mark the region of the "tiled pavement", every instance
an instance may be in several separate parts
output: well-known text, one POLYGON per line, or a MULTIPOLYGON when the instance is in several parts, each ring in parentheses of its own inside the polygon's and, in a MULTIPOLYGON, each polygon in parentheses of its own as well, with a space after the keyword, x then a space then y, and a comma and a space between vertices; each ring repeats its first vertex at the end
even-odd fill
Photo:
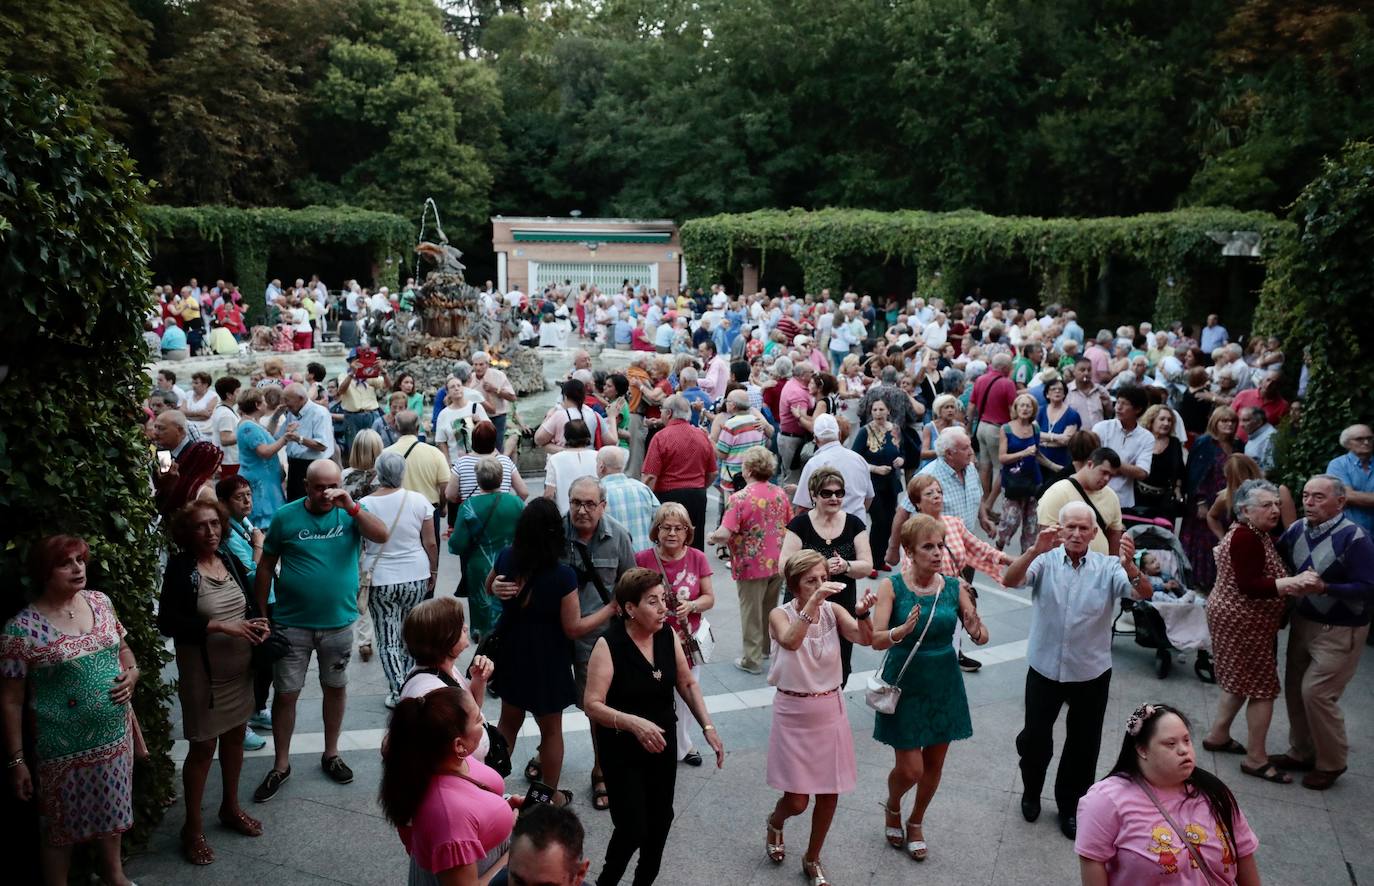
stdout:
MULTIPOLYGON (((983 671, 965 678, 976 734, 950 750, 942 785, 924 822, 931 857, 919 865, 884 844, 880 809, 891 752, 871 739, 872 714, 856 691, 848 699, 859 765, 859 788, 843 797, 822 858, 835 884, 1077 884, 1077 858, 1056 827, 1052 797, 1038 823, 1026 824, 1019 814, 1020 783, 1013 741, 1022 721, 1023 654, 1030 619, 1026 594, 995 589, 979 602, 992 639, 983 671)), ((293 756, 293 777, 270 804, 253 805, 248 795, 270 766, 271 745, 246 761, 241 792, 247 809, 265 822, 265 836, 250 840, 212 825, 207 835, 219 858, 214 865, 197 869, 180 860, 176 838, 182 811, 173 806, 146 853, 132 859, 127 872, 143 886, 158 884, 394 884, 406 881, 405 850, 376 807, 380 736, 385 724, 384 681, 376 658, 366 665, 355 659, 350 666, 350 696, 342 748, 357 777, 351 786, 335 786, 319 769, 320 728, 319 689, 311 677, 303 694, 293 756)), ((710 616, 717 635, 716 660, 704 667, 702 682, 728 753, 724 769, 679 767, 676 817, 659 883, 795 884, 810 818, 793 819, 788 830, 789 859, 776 868, 763 857, 763 820, 777 796, 763 780, 770 718, 765 680, 734 670, 740 639, 734 590, 727 568, 713 559, 718 603, 710 616)), ((1354 751, 1349 772, 1325 794, 1241 776, 1236 757, 1201 753, 1200 763, 1226 778, 1260 839, 1259 866, 1266 884, 1317 886, 1374 882, 1374 862, 1362 854, 1374 844, 1374 765, 1367 750, 1374 725, 1374 679, 1365 665, 1343 698, 1354 751)), ((1122 637, 1115 642, 1115 666, 1099 772, 1114 758, 1128 713, 1143 700, 1166 700, 1190 714, 1197 741, 1209 722, 1218 690, 1194 679, 1190 657, 1163 682, 1153 675, 1153 653, 1122 637)), ((590 743, 583 718, 574 712, 565 717, 567 748, 563 785, 577 793, 575 807, 588 831, 588 851, 596 871, 610 832, 610 818, 589 806, 590 743)), ((527 730, 514 752, 517 771, 508 782, 513 793, 525 790, 519 770, 534 746, 527 730)), ((1288 722, 1280 704, 1270 736, 1271 752, 1283 751, 1288 722)), ((456 560, 445 553, 440 587, 453 588, 457 579, 456 560)), ((855 650, 855 671, 874 668, 879 657, 867 649, 855 650)), ((220 793, 214 769, 205 796, 209 822, 220 793)), ((488 700, 487 715, 494 719, 500 703, 488 700)), ((1245 740, 1242 716, 1235 737, 1245 740)))

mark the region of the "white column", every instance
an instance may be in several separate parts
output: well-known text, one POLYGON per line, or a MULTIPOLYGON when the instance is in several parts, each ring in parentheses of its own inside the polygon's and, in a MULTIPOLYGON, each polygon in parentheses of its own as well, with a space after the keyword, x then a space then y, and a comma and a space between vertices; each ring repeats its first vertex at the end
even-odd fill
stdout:
POLYGON ((656 261, 650 263, 650 279, 648 284, 650 288, 656 292, 659 292, 659 263, 656 261))
POLYGON ((503 251, 496 254, 497 264, 497 276, 496 285, 499 292, 504 293, 508 287, 508 282, 507 253, 503 251))

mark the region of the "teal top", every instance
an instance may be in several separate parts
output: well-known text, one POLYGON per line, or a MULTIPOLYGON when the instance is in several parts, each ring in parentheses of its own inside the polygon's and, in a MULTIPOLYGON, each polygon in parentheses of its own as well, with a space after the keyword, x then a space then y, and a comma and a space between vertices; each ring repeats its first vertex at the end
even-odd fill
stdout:
POLYGON ((278 508, 264 539, 264 555, 280 557, 280 572, 275 583, 276 601, 273 620, 281 625, 316 630, 335 630, 352 624, 358 616, 356 605, 359 580, 358 565, 361 537, 356 520, 338 506, 319 516, 305 509, 306 499, 299 499, 278 508))

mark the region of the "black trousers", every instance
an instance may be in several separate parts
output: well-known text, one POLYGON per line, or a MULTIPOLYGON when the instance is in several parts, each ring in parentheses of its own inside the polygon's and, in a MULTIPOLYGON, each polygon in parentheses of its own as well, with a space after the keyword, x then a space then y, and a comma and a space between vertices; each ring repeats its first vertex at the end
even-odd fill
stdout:
POLYGON ((705 538, 708 533, 706 527, 707 489, 683 489, 655 493, 661 503, 676 502, 685 507, 693 525, 693 536, 692 546, 701 551, 705 550, 705 538))
POLYGON ((294 501, 305 496, 305 485, 307 470, 314 460, 308 459, 288 458, 287 463, 286 502, 294 501))
POLYGON ((613 798, 610 811, 614 828, 607 847, 604 866, 596 881, 598 886, 614 886, 620 882, 636 849, 640 854, 632 882, 634 886, 649 886, 654 883, 661 867, 664 850, 674 817, 673 807, 677 766, 676 735, 668 729, 666 749, 658 754, 617 752, 614 738, 608 742, 606 731, 601 733, 602 767, 608 794, 613 798))
POLYGON ((1053 755, 1053 728, 1062 707, 1067 703, 1066 736, 1057 773, 1054 794, 1059 813, 1065 816, 1076 816, 1077 803, 1094 782, 1111 676, 1110 668, 1095 679, 1082 682, 1061 682, 1048 679, 1032 668, 1028 668, 1025 690, 1025 726, 1016 739, 1025 791, 1029 795, 1038 797, 1042 792, 1047 771, 1053 755))

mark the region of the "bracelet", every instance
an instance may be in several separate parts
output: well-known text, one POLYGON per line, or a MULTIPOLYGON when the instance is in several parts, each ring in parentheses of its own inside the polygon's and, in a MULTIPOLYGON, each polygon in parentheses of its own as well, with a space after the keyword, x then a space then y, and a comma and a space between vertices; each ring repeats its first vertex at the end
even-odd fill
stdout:
POLYGON ((24 765, 25 761, 22 751, 13 756, 10 760, 7 761, 7 768, 15 768, 21 765, 24 765))
POLYGON ((361 505, 357 502, 354 502, 352 507, 346 510, 347 515, 355 518, 361 509, 361 505))
POLYGON ((620 731, 618 725, 618 713, 613 713, 613 728, 618 732, 620 731))
POLYGON ((816 624, 816 620, 801 610, 799 610, 798 613, 800 619, 807 623, 812 625, 816 624))
POLYGON ((872 611, 870 608, 861 615, 856 617, 858 621, 868 620, 872 615, 872 611))
POLYGON ((716 731, 716 727, 712 724, 708 724, 702 727, 703 734, 705 732, 716 731))

